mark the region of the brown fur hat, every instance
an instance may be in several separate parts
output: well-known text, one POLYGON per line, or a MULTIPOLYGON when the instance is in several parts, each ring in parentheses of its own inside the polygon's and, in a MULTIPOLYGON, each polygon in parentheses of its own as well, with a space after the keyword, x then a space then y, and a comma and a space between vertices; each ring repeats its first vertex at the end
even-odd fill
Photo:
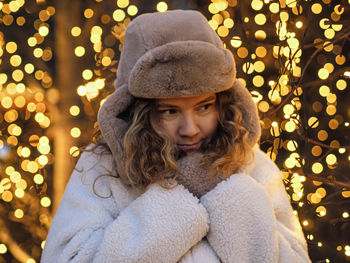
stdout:
POLYGON ((231 52, 223 47, 223 43, 209 25, 205 17, 197 11, 174 10, 161 13, 144 14, 137 17, 128 25, 117 73, 116 88, 125 84, 127 85, 131 94, 136 97, 151 98, 160 98, 190 96, 222 91, 232 87, 236 75, 234 59, 231 52))
POLYGON ((123 159, 120 155, 122 148, 123 137, 126 125, 117 116, 124 111, 133 103, 134 97, 147 98, 167 98, 196 96, 230 89, 234 93, 234 97, 243 102, 243 124, 249 131, 249 142, 254 146, 260 135, 260 128, 257 110, 248 90, 236 79, 236 67, 232 53, 223 47, 222 41, 212 29, 203 15, 197 11, 183 10, 175 10, 162 13, 143 14, 134 19, 127 27, 124 43, 118 67, 115 85, 117 90, 112 94, 102 106, 98 114, 98 120, 102 134, 120 166, 123 159))

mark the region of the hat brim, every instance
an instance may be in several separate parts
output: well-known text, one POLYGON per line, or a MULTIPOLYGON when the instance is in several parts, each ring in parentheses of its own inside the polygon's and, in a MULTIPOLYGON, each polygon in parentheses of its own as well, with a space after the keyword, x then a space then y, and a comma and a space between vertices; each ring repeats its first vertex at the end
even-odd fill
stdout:
POLYGON ((234 58, 231 52, 223 48, 219 48, 209 42, 194 41, 178 41, 169 43, 152 49, 139 58, 132 70, 129 79, 129 89, 131 94, 136 97, 145 98, 163 98, 186 97, 195 96, 223 91, 231 88, 234 82, 236 75, 234 58))

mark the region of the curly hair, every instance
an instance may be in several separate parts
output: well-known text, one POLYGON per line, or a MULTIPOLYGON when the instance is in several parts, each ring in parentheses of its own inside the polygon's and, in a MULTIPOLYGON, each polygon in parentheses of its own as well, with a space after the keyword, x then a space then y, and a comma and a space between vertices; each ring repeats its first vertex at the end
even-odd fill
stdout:
MULTIPOLYGON (((131 111, 131 120, 130 125, 124 137, 124 145, 126 156, 126 173, 130 184, 138 188, 143 188, 152 183, 171 181, 165 179, 176 179, 178 169, 176 161, 180 154, 168 136, 164 133, 159 124, 157 116, 156 100, 152 99, 137 99, 131 111)), ((240 108, 239 101, 234 101, 232 91, 228 90, 217 94, 216 106, 218 110, 218 126, 215 133, 202 149, 207 154, 203 154, 202 163, 209 166, 209 176, 212 178, 216 174, 220 174, 226 178, 237 171, 243 166, 253 160, 253 155, 252 146, 247 143, 248 139, 249 131, 243 126, 242 115, 240 108)))
POLYGON ((126 172, 129 182, 128 183, 136 187, 144 187, 154 182, 166 179, 174 178, 177 173, 177 166, 175 158, 175 154, 173 144, 167 136, 160 128, 158 122, 154 117, 157 113, 155 104, 155 100, 145 99, 137 99, 131 111, 131 121, 127 131, 124 137, 124 147, 126 155, 126 172))

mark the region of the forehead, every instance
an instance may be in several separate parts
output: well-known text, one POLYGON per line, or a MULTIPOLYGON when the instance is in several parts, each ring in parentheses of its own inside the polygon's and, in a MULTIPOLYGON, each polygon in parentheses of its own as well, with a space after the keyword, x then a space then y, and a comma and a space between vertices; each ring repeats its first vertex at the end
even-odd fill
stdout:
POLYGON ((171 98, 163 99, 158 99, 156 100, 156 104, 159 106, 171 106, 169 105, 176 106, 194 106, 203 102, 211 101, 216 99, 216 95, 215 93, 211 93, 211 94, 202 95, 190 97, 171 98))

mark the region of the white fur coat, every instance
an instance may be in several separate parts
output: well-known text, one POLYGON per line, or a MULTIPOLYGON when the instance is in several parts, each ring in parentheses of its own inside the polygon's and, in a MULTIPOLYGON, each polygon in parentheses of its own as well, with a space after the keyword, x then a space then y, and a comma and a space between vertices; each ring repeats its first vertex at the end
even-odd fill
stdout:
POLYGON ((212 190, 198 199, 181 185, 169 190, 164 189, 156 184, 150 186, 145 193, 140 195, 123 185, 119 179, 108 175, 114 174, 112 155, 87 152, 83 153, 69 182, 58 210, 53 220, 42 256, 42 263, 89 262, 153 262, 209 263, 220 262, 250 262, 269 263, 310 262, 304 237, 297 217, 294 215, 278 169, 262 151, 256 150, 254 164, 247 168, 244 173, 234 174, 228 179, 220 183, 212 190))

